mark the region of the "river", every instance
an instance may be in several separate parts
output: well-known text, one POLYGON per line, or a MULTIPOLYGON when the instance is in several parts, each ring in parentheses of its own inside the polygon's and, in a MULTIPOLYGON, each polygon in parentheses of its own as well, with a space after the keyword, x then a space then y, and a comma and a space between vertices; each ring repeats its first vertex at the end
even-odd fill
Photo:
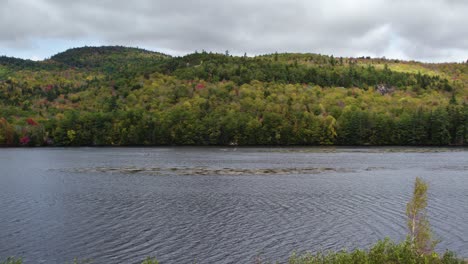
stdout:
POLYGON ((411 195, 415 177, 420 176, 429 183, 429 219, 435 234, 441 241, 436 250, 443 251, 448 247, 462 257, 468 257, 468 149, 430 148, 287 148, 160 147, 156 148, 60 148, 0 149, 0 259, 10 256, 21 256, 26 263, 64 263, 75 258, 90 259, 95 263, 139 263, 147 256, 156 256, 161 263, 251 263, 257 255, 270 260, 284 262, 292 252, 365 248, 385 236, 401 241, 406 235, 405 206, 411 195))

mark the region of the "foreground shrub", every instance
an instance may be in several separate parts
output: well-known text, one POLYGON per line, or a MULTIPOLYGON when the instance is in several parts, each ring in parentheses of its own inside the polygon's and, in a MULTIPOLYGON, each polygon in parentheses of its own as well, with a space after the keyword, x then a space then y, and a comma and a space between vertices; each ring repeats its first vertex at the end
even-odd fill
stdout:
POLYGON ((8 258, 4 260, 0 259, 0 264, 22 264, 22 262, 21 258, 9 257, 8 258))
POLYGON ((159 264, 159 262, 155 259, 157 258, 152 258, 148 257, 141 263, 144 264, 159 264))
POLYGON ((447 251, 441 256, 434 252, 431 254, 419 254, 413 247, 410 241, 406 241, 398 244, 388 239, 378 242, 367 251, 358 249, 348 252, 349 251, 329 252, 320 252, 315 254, 307 253, 300 255, 293 254, 288 261, 289 264, 353 264, 351 263, 359 264, 363 263, 368 264, 424 264, 465 264, 463 260, 457 258, 454 253, 447 251))

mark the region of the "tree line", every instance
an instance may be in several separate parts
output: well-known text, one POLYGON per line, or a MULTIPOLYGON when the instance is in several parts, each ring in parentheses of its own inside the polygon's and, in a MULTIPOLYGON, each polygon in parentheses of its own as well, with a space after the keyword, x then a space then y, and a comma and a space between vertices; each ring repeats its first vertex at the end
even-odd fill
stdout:
POLYGON ((269 87, 261 83, 239 86, 229 83, 207 87, 204 83, 188 84, 175 83, 171 86, 161 85, 165 89, 148 86, 130 94, 125 98, 110 96, 103 97, 99 105, 100 111, 88 111, 81 109, 70 109, 59 112, 52 118, 34 118, 14 119, 13 126, 8 119, 2 118, 0 122, 0 144, 37 146, 48 145, 79 146, 90 145, 294 145, 466 145, 468 141, 468 108, 466 103, 461 104, 453 100, 446 105, 429 107, 421 102, 393 105, 401 99, 380 94, 375 91, 350 90, 339 88, 330 89, 276 84, 269 87))
POLYGON ((85 47, 67 51, 42 62, 36 62, 4 57, 0 58, 0 145, 22 146, 143 145, 415 145, 466 145, 468 121, 466 77, 468 73, 466 65, 450 64, 423 66, 416 64, 366 59, 339 58, 315 54, 275 54, 252 57, 240 57, 202 52, 180 57, 172 57, 148 51, 122 47, 85 47), (414 72, 407 68, 424 69, 426 73, 414 72), (448 73, 457 77, 449 81, 448 73), (408 71, 398 71, 399 66, 408 71))

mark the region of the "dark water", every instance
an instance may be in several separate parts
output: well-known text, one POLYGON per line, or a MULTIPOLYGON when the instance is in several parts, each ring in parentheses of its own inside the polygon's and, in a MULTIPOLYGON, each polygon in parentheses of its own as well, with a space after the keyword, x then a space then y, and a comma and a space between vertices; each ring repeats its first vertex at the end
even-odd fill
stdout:
POLYGON ((468 257, 468 149, 452 149, 372 148, 368 149, 263 148, 81 148, 77 149, 0 149, 0 259, 11 255, 22 256, 26 263, 64 263, 74 258, 91 259, 96 263, 136 263, 148 256, 155 256, 163 263, 242 263, 253 263, 253 258, 259 254, 272 260, 285 261, 292 251, 310 251, 361 247, 366 248, 372 243, 387 236, 400 241, 405 237, 405 204, 409 199, 415 177, 420 175, 429 182, 429 215, 434 231, 441 240, 437 250, 449 248, 464 257, 468 257))

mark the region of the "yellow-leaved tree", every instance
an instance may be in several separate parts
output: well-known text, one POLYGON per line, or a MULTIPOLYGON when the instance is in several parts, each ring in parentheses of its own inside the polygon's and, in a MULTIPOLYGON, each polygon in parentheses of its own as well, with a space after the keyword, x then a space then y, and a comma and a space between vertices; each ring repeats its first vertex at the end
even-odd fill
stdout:
POLYGON ((427 215, 427 195, 428 185, 425 181, 418 177, 417 176, 414 187, 413 196, 408 203, 406 209, 406 214, 408 218, 407 224, 409 229, 408 238, 413 249, 420 254, 428 254, 433 252, 436 245, 437 241, 433 239, 433 235, 430 226, 427 215))

